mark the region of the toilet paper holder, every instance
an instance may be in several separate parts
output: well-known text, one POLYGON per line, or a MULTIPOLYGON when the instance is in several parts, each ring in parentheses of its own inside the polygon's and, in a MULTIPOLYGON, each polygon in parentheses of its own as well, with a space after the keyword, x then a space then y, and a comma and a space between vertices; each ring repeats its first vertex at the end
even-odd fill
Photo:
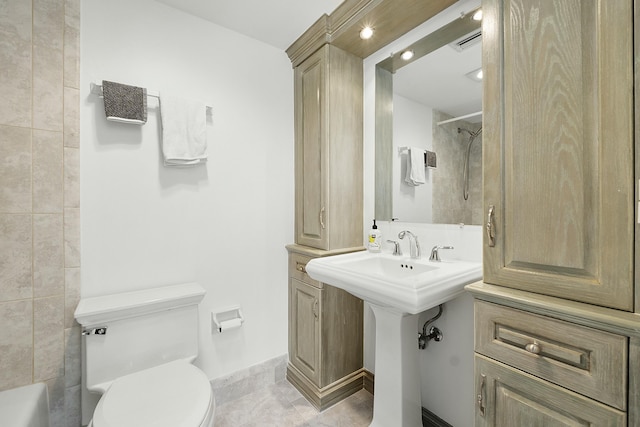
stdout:
POLYGON ((239 306, 229 307, 215 310, 211 312, 212 325, 212 329, 220 333, 232 329, 239 328, 244 322, 244 318, 241 310, 239 306))

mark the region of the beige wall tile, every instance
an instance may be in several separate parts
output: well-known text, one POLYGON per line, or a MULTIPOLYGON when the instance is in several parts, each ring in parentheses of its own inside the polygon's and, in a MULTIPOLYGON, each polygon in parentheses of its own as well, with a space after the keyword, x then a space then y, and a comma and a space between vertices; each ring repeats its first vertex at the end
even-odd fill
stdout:
POLYGON ((62 133, 49 131, 37 130, 33 130, 33 213, 63 213, 63 150, 62 133))
POLYGON ((34 321, 34 330, 33 334, 34 356, 33 366, 34 372, 34 382, 41 381, 64 376, 64 296, 56 296, 47 298, 33 299, 34 321))
POLYGON ((80 300, 81 292, 80 268, 65 268, 65 328, 71 328, 79 325, 75 322, 74 313, 76 308, 80 300))
MULTIPOLYGON (((0 214, 0 258, 0 301, 8 301, 32 297, 32 227, 30 215, 0 214)), ((1 319, 0 325, 4 325, 1 319)))
POLYGON ((35 298, 59 295, 64 295, 65 287, 64 254, 63 214, 35 214, 33 217, 33 294, 35 298))
POLYGON ((13 213, 30 212, 32 208, 31 182, 31 164, 32 160, 31 149, 31 129, 0 125, 0 213, 13 213))
POLYGON ((72 147, 79 148, 80 143, 79 136, 80 130, 79 107, 79 89, 64 87, 64 143, 65 147, 72 147))
POLYGON ((65 207, 80 207, 80 179, 79 175, 80 157, 79 149, 75 148, 65 147, 64 150, 64 203, 65 207))
POLYGON ((0 13, 0 37, 2 41, 0 45, 0 64, 2 64, 2 77, 0 81, 0 124, 29 127, 31 123, 31 69, 32 5, 31 1, 10 1, 2 3, 2 13, 0 13))
POLYGON ((63 49, 63 43, 65 20, 64 2, 57 0, 32 0, 33 4, 33 44, 39 46, 60 51, 63 49))
POLYGON ((65 0, 65 23, 64 46, 64 85, 68 87, 79 88, 79 80, 80 34, 80 0, 65 0))
POLYGON ((80 210, 77 208, 65 208, 64 223, 65 258, 65 267, 80 267, 80 210))
POLYGON ((63 54, 62 50, 55 50, 37 45, 33 45, 33 128, 40 129, 58 131, 63 131, 63 54))
POLYGON ((2 363, 3 369, 0 369, 0 391, 32 383, 32 354, 33 348, 32 333, 33 329, 32 320, 32 300, 27 300, 0 303, 0 347, 0 355, 2 355, 2 363))

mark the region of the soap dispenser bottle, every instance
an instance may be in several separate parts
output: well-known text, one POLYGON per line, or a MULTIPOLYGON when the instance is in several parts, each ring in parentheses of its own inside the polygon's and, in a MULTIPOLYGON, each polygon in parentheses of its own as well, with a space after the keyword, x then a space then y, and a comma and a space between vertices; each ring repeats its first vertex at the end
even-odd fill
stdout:
POLYGON ((381 252, 382 233, 378 229, 375 218, 373 221, 373 225, 368 235, 368 250, 371 252, 381 252))

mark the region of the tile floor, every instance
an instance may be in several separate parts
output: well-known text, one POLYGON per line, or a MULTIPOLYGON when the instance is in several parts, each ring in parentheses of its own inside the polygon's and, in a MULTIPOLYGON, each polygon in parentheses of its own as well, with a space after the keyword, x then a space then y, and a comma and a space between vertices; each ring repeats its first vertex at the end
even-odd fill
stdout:
POLYGON ((215 427, 251 427, 256 426, 270 427, 364 427, 370 424, 373 414, 373 396, 365 390, 361 390, 339 403, 319 413, 288 381, 282 380, 271 385, 264 387, 237 399, 217 405, 215 417, 215 427))

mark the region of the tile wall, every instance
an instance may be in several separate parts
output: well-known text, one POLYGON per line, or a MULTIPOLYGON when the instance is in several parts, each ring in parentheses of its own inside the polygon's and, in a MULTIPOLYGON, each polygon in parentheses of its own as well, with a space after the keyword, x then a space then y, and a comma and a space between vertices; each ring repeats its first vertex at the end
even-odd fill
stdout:
POLYGON ((482 133, 472 143, 470 154, 469 181, 469 196, 466 201, 463 197, 464 179, 463 181, 464 161, 469 140, 469 134, 457 132, 458 127, 466 128, 471 131, 475 131, 481 127, 481 123, 472 123, 465 121, 458 121, 441 125, 436 124, 453 117, 433 109, 433 149, 437 155, 437 168, 433 170, 432 218, 433 223, 456 224, 460 223, 476 225, 482 224, 483 215, 482 196, 482 133))
POLYGON ((37 382, 48 384, 53 426, 75 427, 80 425, 80 331, 72 316, 80 294, 80 273, 79 126, 79 60, 80 0, 2 0, 0 6, 0 145, 0 391, 37 382))

